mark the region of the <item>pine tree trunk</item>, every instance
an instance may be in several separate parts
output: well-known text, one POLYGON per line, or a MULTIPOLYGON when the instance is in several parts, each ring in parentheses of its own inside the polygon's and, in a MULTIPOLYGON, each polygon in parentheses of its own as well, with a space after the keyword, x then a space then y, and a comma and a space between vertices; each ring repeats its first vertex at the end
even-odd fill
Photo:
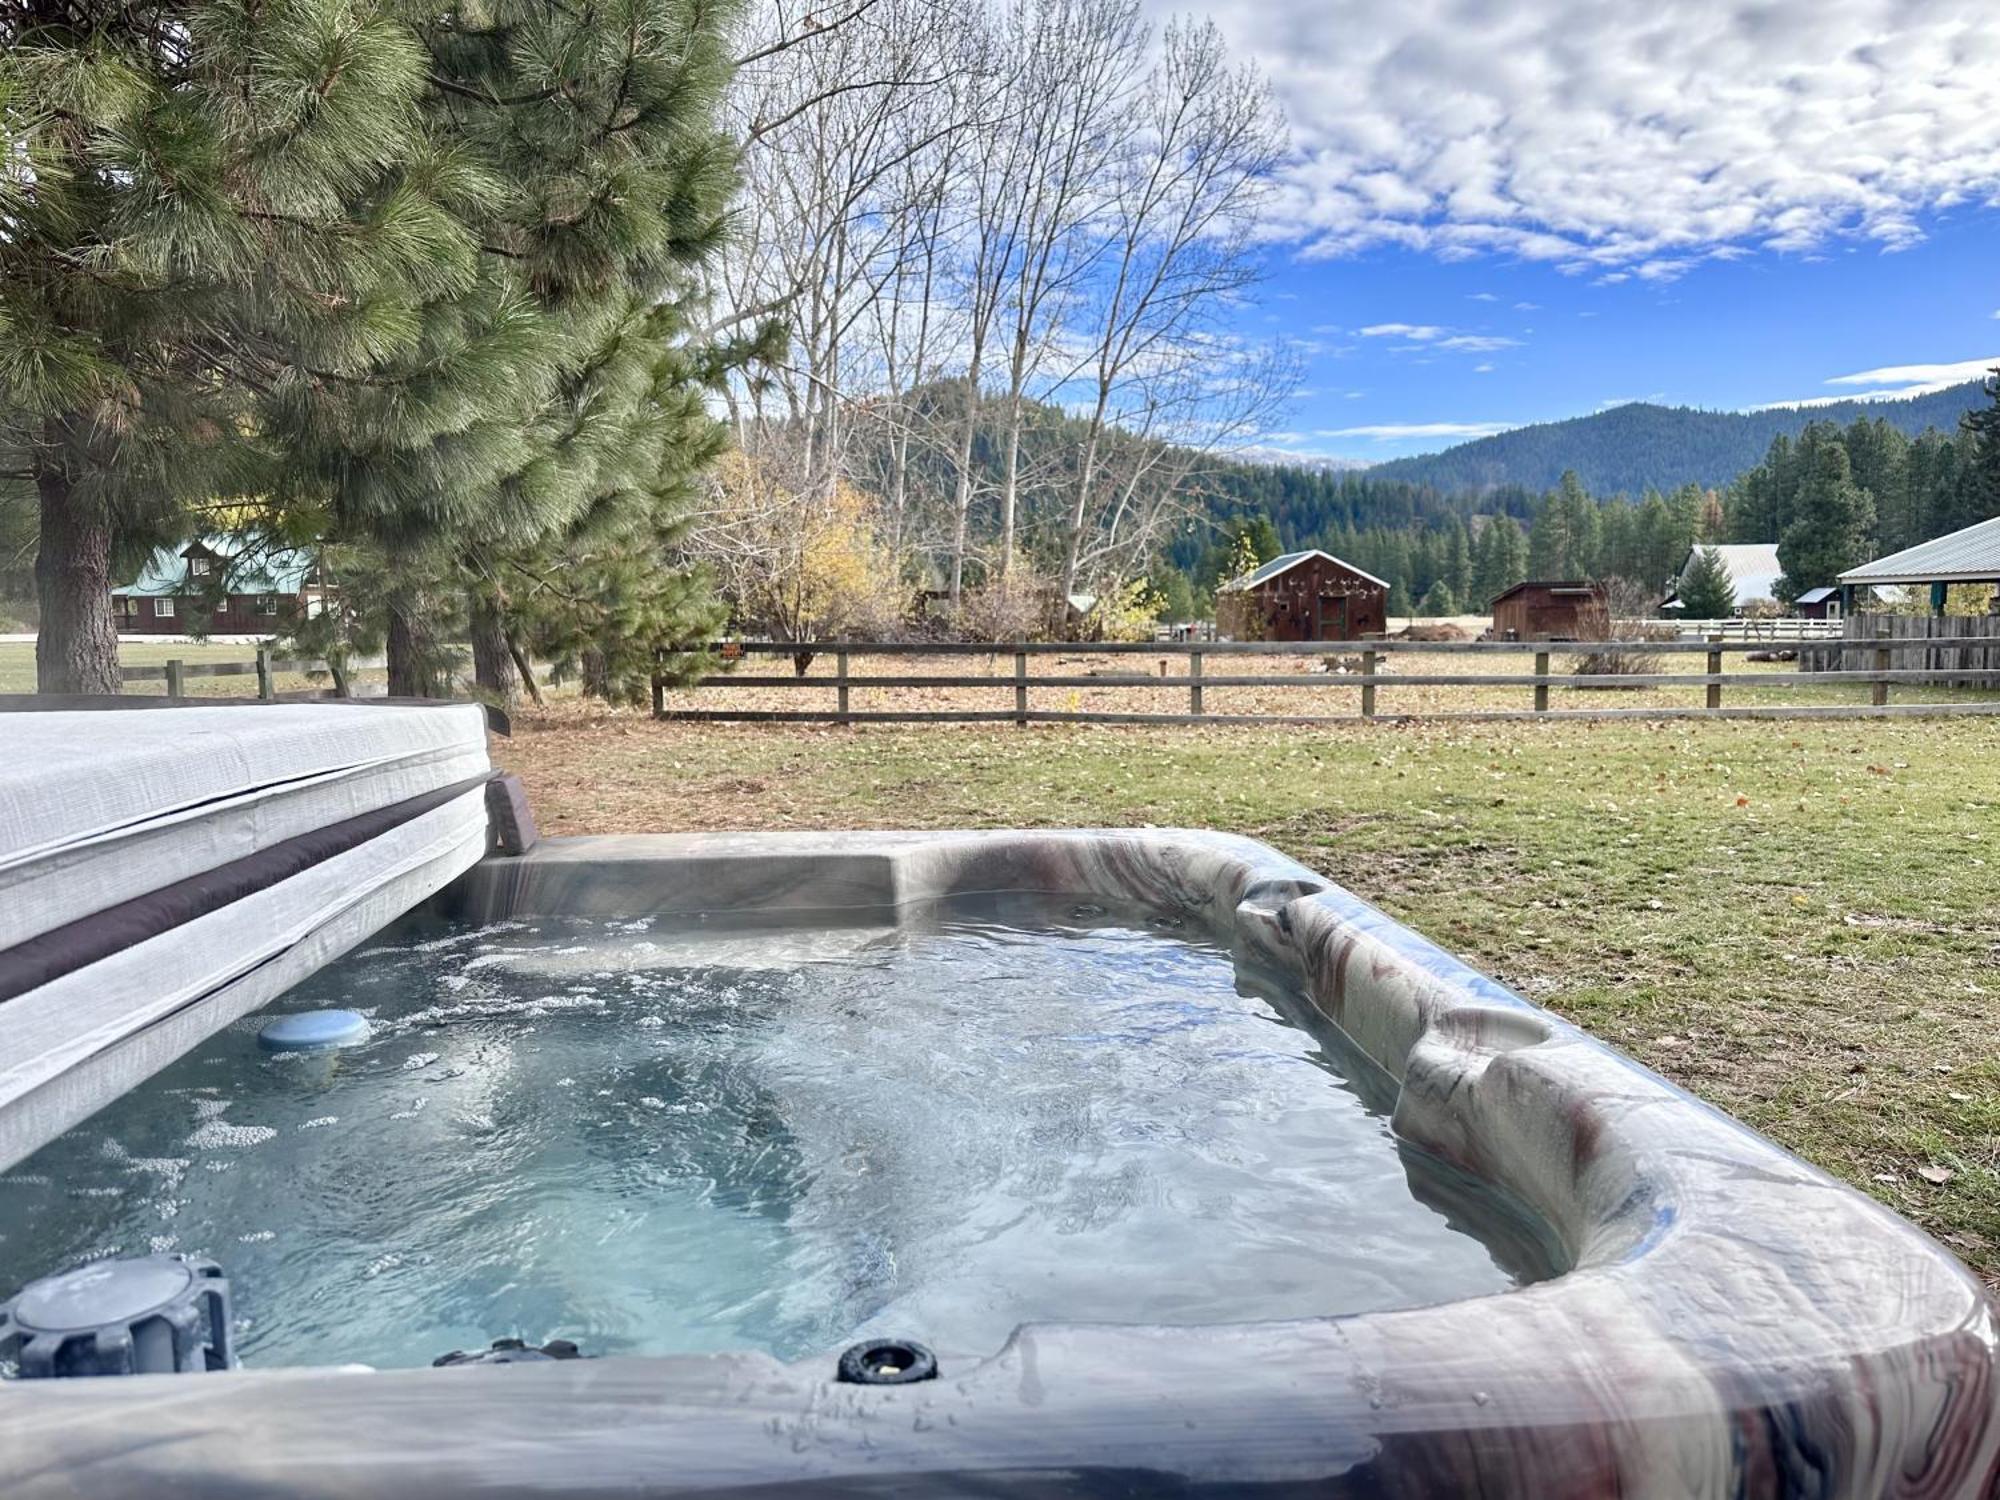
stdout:
POLYGON ((535 677, 531 663, 512 632, 505 632, 503 637, 505 645, 518 674, 519 679, 535 705, 539 707, 544 706, 544 699, 535 677))
POLYGON ((471 599, 469 617, 476 684, 504 705, 512 706, 518 697, 520 686, 499 609, 490 599, 477 595, 471 599))
POLYGON ((608 660, 602 651, 593 649, 583 651, 581 661, 583 690, 587 695, 607 700, 612 697, 608 660))
POLYGON ((425 624, 417 614, 410 599, 400 596, 391 601, 386 641, 389 696, 421 698, 433 696, 432 670, 434 658, 425 624))
POLYGON ((115 694, 120 691, 117 638, 111 606, 111 527, 104 518, 85 514, 71 502, 68 477, 53 468, 37 468, 40 531, 35 570, 40 616, 36 650, 38 691, 45 693, 115 694))

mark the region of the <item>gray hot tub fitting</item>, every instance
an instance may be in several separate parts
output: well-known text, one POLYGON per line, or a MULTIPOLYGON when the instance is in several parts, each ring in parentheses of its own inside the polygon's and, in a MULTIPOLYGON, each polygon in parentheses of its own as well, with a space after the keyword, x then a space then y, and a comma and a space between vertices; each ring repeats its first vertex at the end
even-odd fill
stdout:
POLYGON ((1905 1221, 1453 958, 1309 870, 1250 840, 1193 832, 719 835, 566 839, 474 866, 438 899, 470 918, 765 911, 802 921, 968 893, 1031 892, 1149 904, 1226 933, 1246 959, 1282 972, 1397 1085, 1397 1132, 1527 1201, 1559 1235, 1569 1268, 1552 1279, 1496 1296, 1348 1317, 1209 1327, 1024 1325, 993 1358, 917 1385, 838 1384, 829 1360, 787 1365, 760 1355, 611 1359, 376 1373, 282 1370, 17 1384, 0 1393, 0 1436, 13 1496, 148 1493, 315 1496, 617 1494, 1522 1496, 1682 1495, 1987 1496, 2000 1481, 2000 1345, 1993 1310, 1962 1265, 1905 1221))

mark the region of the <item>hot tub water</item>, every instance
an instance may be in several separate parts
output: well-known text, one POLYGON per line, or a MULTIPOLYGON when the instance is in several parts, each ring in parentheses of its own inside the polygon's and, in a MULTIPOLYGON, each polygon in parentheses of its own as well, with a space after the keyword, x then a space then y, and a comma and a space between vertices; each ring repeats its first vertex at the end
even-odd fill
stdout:
POLYGON ((176 1249, 214 1256, 229 1270, 246 1363, 411 1365, 503 1335, 574 1338, 591 1354, 756 1349, 796 1359, 875 1333, 918 1337, 947 1356, 989 1354, 1022 1321, 1213 1323, 1356 1312, 1492 1293, 1546 1270, 1546 1248, 1523 1217, 1448 1170, 1398 1146, 1365 1079, 1351 1086, 1344 1049, 1287 1021, 1284 997, 1241 993, 1228 954, 1173 918, 1016 899, 812 930, 565 917, 399 936, 336 964, 287 996, 287 1010, 342 1005, 369 1015, 373 1038, 337 1055, 260 1052, 251 1016, 0 1178, 0 1291, 91 1257, 176 1249))

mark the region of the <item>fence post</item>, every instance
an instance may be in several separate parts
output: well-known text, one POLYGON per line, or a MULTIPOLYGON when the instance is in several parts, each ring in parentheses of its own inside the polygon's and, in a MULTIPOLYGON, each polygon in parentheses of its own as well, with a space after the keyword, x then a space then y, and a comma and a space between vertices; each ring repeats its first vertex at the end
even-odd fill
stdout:
MULTIPOLYGON (((1535 712, 1547 712, 1549 707, 1549 691, 1547 683, 1543 681, 1535 684, 1533 708, 1535 712)), ((1544 678, 1549 674, 1550 660, 1550 653, 1545 650, 1536 653, 1534 659, 1534 675, 1538 678, 1544 678)))
MULTIPOLYGON (((1720 708, 1722 703, 1722 685, 1718 682, 1711 682, 1706 686, 1705 707, 1712 710, 1720 708)), ((1711 649, 1707 654, 1707 673, 1712 676, 1719 675, 1722 671, 1723 653, 1718 649, 1711 649)), ((1719 646, 1723 639, 1721 634, 1711 636, 1711 648, 1719 646)))
POLYGON ((1376 717, 1376 691, 1377 653, 1372 650, 1363 650, 1362 660, 1361 714, 1366 720, 1376 717))
POLYGON ((1203 674, 1203 653, 1197 649, 1189 652, 1189 665, 1190 685, 1189 710, 1191 715, 1200 716, 1205 713, 1202 682, 1203 674))
MULTIPOLYGON (((1891 628, 1886 622, 1877 626, 1877 644, 1874 654, 1875 670, 1878 674, 1887 672, 1891 669, 1892 653, 1885 643, 1891 638, 1891 628)), ((1889 682, 1879 676, 1871 685, 1871 704, 1876 707, 1887 706, 1889 699, 1889 682)))
POLYGON ((1014 721, 1017 726, 1026 727, 1028 720, 1027 653, 1023 650, 1017 650, 1014 654, 1014 721))
POLYGON ((271 647, 267 644, 258 645, 256 656, 256 672, 258 684, 258 696, 261 701, 273 701, 275 697, 271 647))
POLYGON ((841 650, 836 653, 837 714, 839 724, 852 724, 850 713, 849 656, 847 651, 841 650))
POLYGON ((180 659, 169 659, 166 664, 166 695, 171 698, 185 697, 184 661, 180 659))
POLYGON ((655 671, 651 678, 651 691, 652 711, 654 719, 662 719, 666 716, 665 699, 666 684, 663 676, 655 671))

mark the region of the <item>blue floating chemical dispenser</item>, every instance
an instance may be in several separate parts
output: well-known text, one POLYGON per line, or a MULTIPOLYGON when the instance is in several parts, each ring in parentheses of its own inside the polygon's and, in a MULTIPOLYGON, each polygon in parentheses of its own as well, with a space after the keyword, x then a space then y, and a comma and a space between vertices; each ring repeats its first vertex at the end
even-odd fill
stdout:
POLYGON ((370 1027, 365 1017, 350 1010, 325 1009, 294 1013, 272 1021, 259 1032, 258 1043, 267 1050, 276 1052, 319 1051, 356 1045, 369 1039, 370 1027))

